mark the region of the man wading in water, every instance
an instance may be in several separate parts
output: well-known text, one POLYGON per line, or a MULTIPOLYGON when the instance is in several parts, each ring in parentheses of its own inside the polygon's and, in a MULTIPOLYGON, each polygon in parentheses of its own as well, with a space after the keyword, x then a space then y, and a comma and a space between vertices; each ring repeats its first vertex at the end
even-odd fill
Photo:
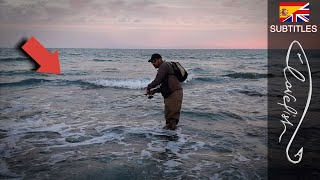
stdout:
POLYGON ((154 67, 159 69, 155 78, 147 87, 146 91, 146 95, 150 96, 156 93, 161 93, 164 99, 164 110, 166 122, 164 129, 175 130, 177 125, 179 121, 182 102, 183 96, 183 90, 180 83, 179 79, 175 75, 172 65, 170 63, 163 60, 160 54, 157 53, 153 54, 148 62, 151 62, 154 67), (159 84, 160 88, 156 88, 159 84))

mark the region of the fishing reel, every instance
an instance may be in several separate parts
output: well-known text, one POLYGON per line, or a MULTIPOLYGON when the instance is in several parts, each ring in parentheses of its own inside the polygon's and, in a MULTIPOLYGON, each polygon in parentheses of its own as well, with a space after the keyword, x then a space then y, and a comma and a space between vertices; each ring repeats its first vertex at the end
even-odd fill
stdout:
POLYGON ((147 93, 143 95, 148 96, 148 99, 152 99, 153 97, 153 95, 151 94, 147 94, 147 93))
POLYGON ((152 99, 154 97, 153 94, 155 93, 152 93, 148 92, 150 93, 145 93, 146 96, 148 96, 148 99, 152 99))

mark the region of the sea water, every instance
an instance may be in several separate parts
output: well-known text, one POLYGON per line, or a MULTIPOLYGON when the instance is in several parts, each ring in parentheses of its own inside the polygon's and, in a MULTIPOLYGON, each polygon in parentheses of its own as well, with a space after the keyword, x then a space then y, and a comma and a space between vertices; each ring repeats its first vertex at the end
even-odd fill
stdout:
MULTIPOLYGON (((58 49, 61 69, 61 75, 36 73, 31 60, 17 49, 0 49, 1 74, 0 89, 1 96, 0 103, 0 178, 9 179, 267 179, 267 50, 155 49, 58 49), (179 61, 189 73, 188 79, 182 83, 184 93, 181 117, 176 132, 161 130, 165 123, 163 111, 163 98, 157 93, 152 100, 143 95, 146 87, 154 78, 157 71, 148 60, 153 53, 160 53, 165 61, 179 61)), ((52 52, 56 49, 48 49, 52 52)))

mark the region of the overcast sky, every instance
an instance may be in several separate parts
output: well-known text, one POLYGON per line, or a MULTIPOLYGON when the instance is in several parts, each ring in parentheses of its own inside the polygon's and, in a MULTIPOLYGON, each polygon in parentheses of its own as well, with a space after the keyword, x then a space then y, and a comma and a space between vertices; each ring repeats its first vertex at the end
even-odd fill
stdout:
POLYGON ((0 47, 13 47, 23 38, 34 36, 47 47, 58 48, 267 48, 267 1, 263 0, 161 0, 53 0, 0 0, 0 30, 1 36, 0 47))

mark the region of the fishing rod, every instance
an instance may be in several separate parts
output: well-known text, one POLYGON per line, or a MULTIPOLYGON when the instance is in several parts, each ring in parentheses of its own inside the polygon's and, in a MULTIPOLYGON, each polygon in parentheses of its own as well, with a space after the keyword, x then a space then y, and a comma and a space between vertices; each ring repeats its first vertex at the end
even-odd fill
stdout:
POLYGON ((144 94, 134 95, 137 96, 148 96, 148 99, 152 99, 154 96, 146 93, 144 94))

